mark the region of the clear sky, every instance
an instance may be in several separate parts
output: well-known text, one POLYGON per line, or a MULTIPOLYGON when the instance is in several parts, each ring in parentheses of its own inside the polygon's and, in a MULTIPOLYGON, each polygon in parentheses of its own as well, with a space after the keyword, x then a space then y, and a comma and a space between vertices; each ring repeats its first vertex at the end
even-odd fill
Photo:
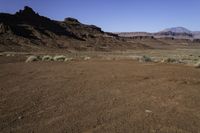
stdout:
POLYGON ((103 30, 112 32, 129 31, 139 31, 156 32, 163 29, 173 27, 182 26, 194 31, 199 30, 200 32, 200 0, 0 0, 0 12, 5 12, 14 13, 26 5, 31 7, 37 12, 41 15, 49 17, 56 20, 63 20, 67 17, 72 17, 76 18, 80 21, 87 24, 93 24, 98 26, 102 28, 103 30))

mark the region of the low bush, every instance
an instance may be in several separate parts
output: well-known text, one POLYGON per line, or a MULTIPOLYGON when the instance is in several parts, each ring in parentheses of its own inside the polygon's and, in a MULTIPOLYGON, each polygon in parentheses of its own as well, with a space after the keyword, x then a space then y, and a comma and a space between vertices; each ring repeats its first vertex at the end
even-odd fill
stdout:
POLYGON ((65 62, 75 60, 72 58, 65 58, 64 62, 65 60, 65 62))
POLYGON ((32 56, 34 55, 30 56, 26 59, 27 64, 29 62, 39 61, 39 60, 38 56, 32 56))
POLYGON ((52 61, 53 59, 53 57, 48 55, 42 57, 42 61, 52 61))
POLYGON ((152 59, 149 57, 145 55, 143 56, 140 58, 139 57, 139 62, 152 62, 152 59))
POLYGON ((171 58, 167 58, 165 59, 164 59, 160 62, 165 63, 175 63, 177 60, 171 58))
POLYGON ((65 61, 66 57, 63 55, 57 55, 59 56, 54 56, 53 59, 55 61, 65 61))
POLYGON ((196 68, 200 68, 200 61, 196 63, 195 66, 196 68))
POLYGON ((90 60, 92 58, 90 57, 84 57, 84 60, 90 60))

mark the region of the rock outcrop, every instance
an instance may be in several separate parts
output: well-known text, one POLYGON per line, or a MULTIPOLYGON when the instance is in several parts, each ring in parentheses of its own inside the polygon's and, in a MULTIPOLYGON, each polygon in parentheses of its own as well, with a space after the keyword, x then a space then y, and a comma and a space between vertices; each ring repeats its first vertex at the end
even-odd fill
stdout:
POLYGON ((35 12, 31 7, 25 6, 23 10, 21 10, 14 14, 0 13, 0 51, 8 50, 17 51, 21 50, 22 51, 46 50, 50 49, 57 50, 104 50, 127 49, 127 48, 134 49, 138 47, 138 45, 129 43, 124 40, 119 38, 116 34, 106 33, 100 28, 94 25, 89 25, 83 24, 76 19, 72 18, 67 18, 63 20, 65 21, 60 21, 52 20, 46 17, 42 16, 35 12), (9 35, 6 33, 10 33, 9 35))
POLYGON ((0 23, 0 34, 10 33, 11 31, 10 27, 9 26, 4 24, 5 23, 0 23))

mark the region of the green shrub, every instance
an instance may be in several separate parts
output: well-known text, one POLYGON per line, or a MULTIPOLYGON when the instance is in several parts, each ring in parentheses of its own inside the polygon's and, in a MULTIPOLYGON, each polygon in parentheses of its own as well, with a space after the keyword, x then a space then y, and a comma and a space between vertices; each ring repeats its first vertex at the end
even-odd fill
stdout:
POLYGON ((34 55, 30 56, 26 59, 26 63, 30 62, 39 61, 39 60, 38 56, 32 56, 34 55))

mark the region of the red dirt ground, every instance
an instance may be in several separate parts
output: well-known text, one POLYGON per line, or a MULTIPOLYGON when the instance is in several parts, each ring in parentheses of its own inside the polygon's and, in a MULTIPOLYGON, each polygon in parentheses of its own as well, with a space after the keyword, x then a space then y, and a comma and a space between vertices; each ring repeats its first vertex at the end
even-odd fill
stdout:
POLYGON ((127 60, 113 61, 92 60, 88 61, 76 61, 64 63, 62 62, 39 62, 29 63, 17 62, 11 63, 5 62, 0 64, 0 132, 6 132, 33 133, 42 132, 53 133, 57 132, 68 133, 89 133, 93 132, 98 133, 154 133, 196 133, 200 132, 200 69, 196 69, 192 67, 181 65, 153 64, 149 63, 145 64, 127 60))

